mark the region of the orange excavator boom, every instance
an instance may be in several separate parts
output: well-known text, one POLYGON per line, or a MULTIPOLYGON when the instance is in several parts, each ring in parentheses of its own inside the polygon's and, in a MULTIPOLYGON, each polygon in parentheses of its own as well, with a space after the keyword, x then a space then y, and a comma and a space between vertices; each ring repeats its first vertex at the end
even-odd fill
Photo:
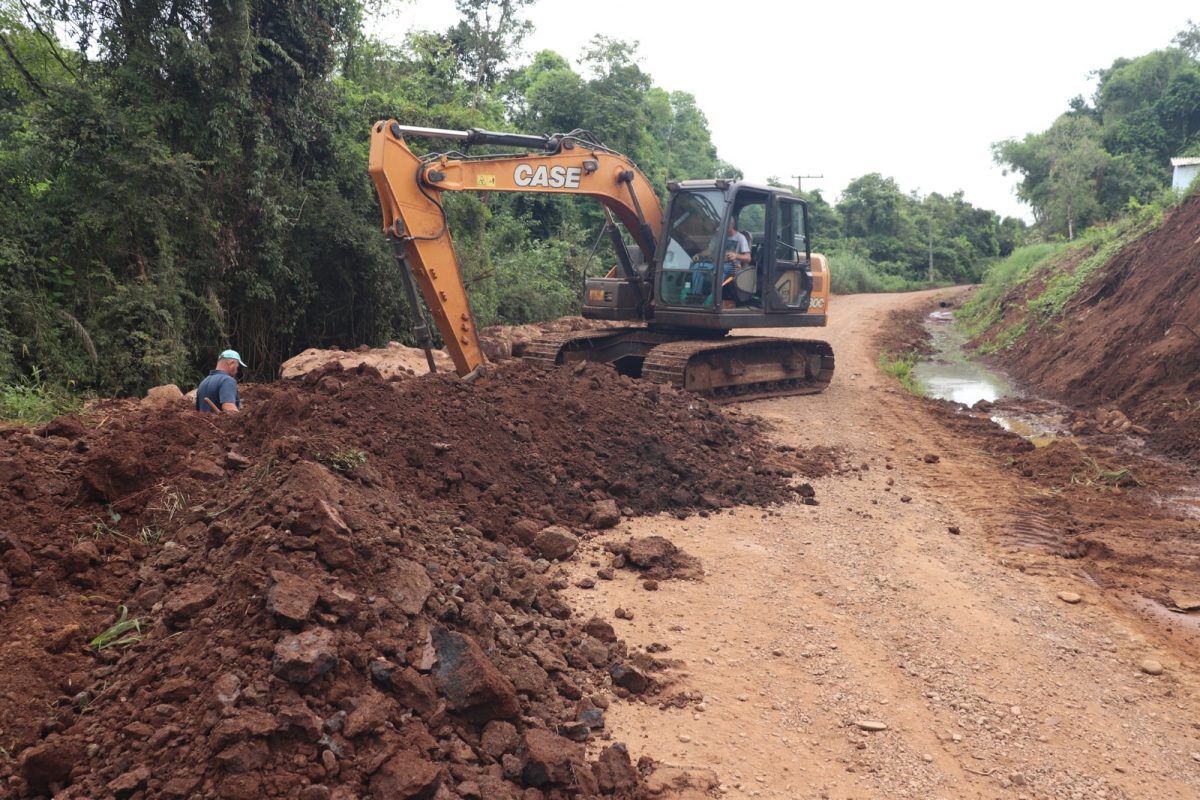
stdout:
POLYGON ((369 170, 381 202, 384 232, 392 242, 403 270, 410 303, 418 320, 418 336, 429 355, 428 329, 424 327, 414 293, 418 287, 460 376, 480 375, 485 360, 446 219, 440 195, 445 191, 535 192, 593 196, 621 222, 647 257, 652 257, 663 228, 664 215, 660 201, 646 176, 626 157, 604 147, 582 131, 543 137, 472 130, 458 131, 402 126, 392 120, 376 122, 371 135, 369 170), (527 148, 517 154, 469 156, 444 154, 416 155, 405 140, 410 136, 456 140, 469 143, 527 148))

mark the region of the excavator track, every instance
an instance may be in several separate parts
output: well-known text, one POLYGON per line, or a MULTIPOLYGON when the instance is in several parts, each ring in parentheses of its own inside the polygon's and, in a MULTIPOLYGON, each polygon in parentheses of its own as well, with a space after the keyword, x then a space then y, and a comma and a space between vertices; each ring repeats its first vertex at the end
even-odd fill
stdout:
POLYGON ((522 355, 524 360, 545 367, 586 360, 612 363, 620 368, 623 361, 637 361, 639 375, 646 380, 674 385, 701 395, 718 404, 770 397, 819 393, 830 383, 834 369, 834 358, 831 346, 824 341, 758 337, 729 337, 707 340, 682 337, 679 333, 657 331, 642 327, 626 327, 552 334, 530 343, 522 355))
POLYGON ((729 403, 771 397, 820 393, 830 384, 834 370, 834 356, 831 346, 825 341, 758 337, 729 337, 715 341, 684 340, 656 347, 646 356, 642 370, 642 378, 661 383, 668 383, 699 394, 716 403, 729 403))
POLYGON ((527 345, 521 355, 523 360, 543 367, 552 367, 576 359, 569 356, 576 353, 582 354, 577 360, 608 360, 606 359, 587 359, 586 354, 593 351, 597 351, 613 344, 628 336, 649 333, 648 329, 641 327, 622 327, 560 333, 545 335, 527 345))

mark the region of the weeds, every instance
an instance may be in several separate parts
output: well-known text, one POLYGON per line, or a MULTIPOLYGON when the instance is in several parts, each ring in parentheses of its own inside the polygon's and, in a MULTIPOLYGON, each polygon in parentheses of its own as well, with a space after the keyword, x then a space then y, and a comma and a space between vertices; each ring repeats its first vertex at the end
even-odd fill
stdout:
POLYGON ((173 521, 175 517, 187 508, 188 502, 187 496, 168 486, 161 481, 158 485, 160 492, 155 503, 147 506, 147 510, 157 516, 165 516, 168 522, 173 521))
POLYGON ((130 537, 119 530, 118 526, 122 518, 120 513, 115 511, 111 506, 105 506, 105 510, 108 516, 107 520, 98 516, 94 516, 80 523, 78 523, 87 527, 87 536, 94 540, 98 540, 107 536, 118 538, 127 541, 133 541, 130 537))
POLYGON ((898 380, 902 387, 907 391, 913 394, 923 394, 921 387, 914 374, 914 370, 918 357, 914 350, 902 355, 886 352, 880 354, 877 362, 880 369, 898 380))
POLYGON ((69 387, 58 387, 42 382, 37 374, 30 380, 0 385, 0 417, 30 425, 37 425, 47 422, 57 416, 70 413, 76 413, 82 408, 82 398, 71 393, 69 387))
POLYGON ((165 535, 164 531, 156 525, 145 525, 140 528, 136 539, 143 544, 149 546, 156 546, 161 543, 165 535))
POLYGON ((330 454, 314 453, 315 460, 343 474, 348 474, 367 462, 367 456, 363 451, 352 448, 348 448, 330 454))
POLYGON ((1094 458, 1086 457, 1084 460, 1092 474, 1081 477, 1077 475, 1072 477, 1072 483, 1090 486, 1113 488, 1128 488, 1142 485, 1129 468, 1125 467, 1120 467, 1116 469, 1108 469, 1102 466, 1094 458))
POLYGON ((116 622, 89 642, 89 645, 98 651, 113 647, 127 647, 142 641, 141 630, 141 618, 128 618, 128 610, 126 606, 120 605, 117 610, 118 616, 116 622))

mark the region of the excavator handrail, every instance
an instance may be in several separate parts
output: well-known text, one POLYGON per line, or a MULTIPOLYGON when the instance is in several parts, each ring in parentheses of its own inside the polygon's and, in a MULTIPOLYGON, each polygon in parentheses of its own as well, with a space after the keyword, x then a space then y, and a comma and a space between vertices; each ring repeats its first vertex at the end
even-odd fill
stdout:
POLYGON ((460 376, 476 373, 485 364, 477 329, 439 195, 445 191, 539 192, 591 196, 611 211, 632 236, 648 260, 654 257, 657 239, 664 227, 664 213, 657 194, 645 175, 628 158, 596 142, 590 133, 578 130, 544 137, 483 131, 453 131, 405 126, 388 119, 372 126, 369 171, 380 199, 384 231, 394 243, 403 270, 415 280, 460 376), (511 154, 465 156, 440 152, 418 157, 408 146, 405 135, 458 140, 468 143, 540 147, 540 151, 511 154))

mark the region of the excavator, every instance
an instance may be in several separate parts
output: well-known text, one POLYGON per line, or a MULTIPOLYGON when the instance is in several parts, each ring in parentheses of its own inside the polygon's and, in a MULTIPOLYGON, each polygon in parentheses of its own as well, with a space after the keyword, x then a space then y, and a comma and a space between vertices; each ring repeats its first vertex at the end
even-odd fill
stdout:
POLYGON ((523 360, 547 366, 584 361, 608 362, 623 374, 680 387, 720 403, 823 391, 835 370, 833 350, 826 341, 730 334, 732 330, 826 326, 830 288, 826 257, 811 251, 807 205, 788 191, 735 180, 689 180, 670 183, 665 212, 653 185, 634 163, 582 130, 543 136, 478 130, 460 131, 408 126, 387 119, 372 126, 368 169, 380 199, 384 230, 399 262, 417 336, 433 370, 432 335, 417 298, 418 289, 459 375, 469 381, 486 374, 486 363, 441 200, 444 192, 534 192, 590 196, 602 204, 617 263, 605 276, 585 279, 582 317, 628 324, 547 336, 526 346, 523 360), (456 141, 468 145, 490 145, 518 151, 507 154, 413 153, 409 138, 456 141))

